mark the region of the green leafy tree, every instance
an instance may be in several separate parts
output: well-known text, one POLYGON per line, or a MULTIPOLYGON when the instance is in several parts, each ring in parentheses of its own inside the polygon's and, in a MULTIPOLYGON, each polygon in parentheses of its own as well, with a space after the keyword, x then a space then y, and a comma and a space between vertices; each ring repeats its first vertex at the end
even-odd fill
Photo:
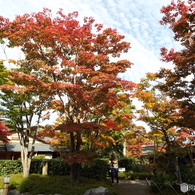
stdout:
POLYGON ((23 177, 28 177, 29 176, 31 161, 35 148, 35 141, 37 136, 37 132, 41 118, 43 110, 45 109, 45 103, 46 97, 41 96, 39 92, 39 87, 41 87, 41 84, 37 82, 37 81, 33 75, 22 73, 21 68, 13 71, 9 71, 8 78, 5 84, 0 85, 0 91, 1 89, 0 97, 1 113, 6 124, 9 128, 16 131, 18 135, 21 147, 21 157, 23 169, 23 177), (30 139, 33 141, 30 144, 30 139))

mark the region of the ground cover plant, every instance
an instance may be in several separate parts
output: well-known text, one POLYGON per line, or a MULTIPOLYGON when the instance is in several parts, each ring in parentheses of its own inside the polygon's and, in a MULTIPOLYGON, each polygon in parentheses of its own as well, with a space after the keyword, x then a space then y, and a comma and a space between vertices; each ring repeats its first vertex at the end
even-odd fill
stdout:
MULTIPOLYGON (((81 180, 79 184, 71 184, 70 181, 69 176, 45 176, 38 174, 32 174, 27 178, 22 178, 22 173, 20 174, 15 174, 11 175, 11 181, 9 187, 9 189, 15 189, 15 188, 22 193, 28 192, 32 194, 32 195, 43 194, 57 194, 55 193, 66 195, 74 194, 75 195, 83 195, 88 189, 100 187, 101 186, 109 189, 112 194, 115 195, 117 194, 115 190, 113 189, 109 180, 103 181, 99 181, 92 179, 81 177, 81 180)), ((3 188, 3 180, 4 176, 0 176, 0 188, 3 188)))

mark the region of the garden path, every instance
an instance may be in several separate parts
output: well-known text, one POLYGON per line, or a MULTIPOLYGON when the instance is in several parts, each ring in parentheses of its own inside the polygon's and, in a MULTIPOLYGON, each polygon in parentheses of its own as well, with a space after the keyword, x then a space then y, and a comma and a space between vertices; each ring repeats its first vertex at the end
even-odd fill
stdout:
POLYGON ((113 186, 117 191, 118 193, 118 195, 153 195, 149 190, 149 188, 145 180, 121 180, 120 179, 119 184, 114 183, 113 186))

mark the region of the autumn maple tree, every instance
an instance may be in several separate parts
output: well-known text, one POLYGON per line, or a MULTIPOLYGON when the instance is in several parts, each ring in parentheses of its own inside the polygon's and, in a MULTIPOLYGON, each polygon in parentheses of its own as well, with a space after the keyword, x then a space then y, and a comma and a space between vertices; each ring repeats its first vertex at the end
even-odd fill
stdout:
POLYGON ((132 124, 127 132, 126 132, 124 136, 127 143, 127 147, 128 155, 138 159, 142 154, 142 144, 143 146, 146 142, 146 132, 145 128, 141 126, 137 126, 134 124, 132 124))
POLYGON ((157 130, 161 132, 162 132, 164 138, 163 138, 166 144, 168 152, 173 151, 171 140, 169 136, 169 129, 179 126, 178 119, 179 121, 180 115, 179 110, 180 106, 179 102, 177 102, 174 98, 170 98, 166 93, 159 91, 155 84, 156 75, 151 73, 148 73, 146 78, 141 79, 140 83, 137 84, 137 90, 135 94, 136 98, 143 103, 142 105, 142 109, 138 110, 139 116, 139 120, 140 120, 146 123, 155 134, 157 130))
POLYGON ((172 62, 173 68, 171 69, 163 68, 157 73, 157 77, 161 79, 161 82, 158 84, 160 89, 161 90, 169 94, 170 97, 173 97, 182 103, 180 111, 181 113, 180 122, 184 126, 190 128, 195 129, 195 67, 195 62, 194 64, 195 55, 195 5, 194 1, 183 1, 179 0, 176 2, 172 1, 171 4, 162 8, 161 11, 164 15, 161 21, 161 25, 168 25, 175 35, 174 38, 182 46, 180 51, 176 51, 173 49, 169 50, 165 48, 161 49, 162 60, 166 62, 172 62))
MULTIPOLYGON (((10 134, 10 133, 7 127, 6 128, 6 124, 7 123, 3 122, 3 116, 1 116, 2 114, 0 111, 0 140, 4 142, 5 142, 9 141, 8 137, 10 134)), ((8 72, 3 63, 4 62, 0 60, 0 85, 3 84, 5 84, 7 82, 8 76, 8 72)))
MULTIPOLYGON (((117 74, 125 72, 132 64, 127 60, 118 60, 121 54, 127 52, 131 45, 124 41, 124 36, 119 34, 115 29, 108 28, 104 29, 102 24, 95 24, 93 18, 89 17, 85 17, 82 23, 77 20, 78 13, 74 12, 67 15, 60 9, 56 17, 52 17, 51 10, 45 9, 41 12, 17 16, 12 22, 1 17, 2 24, 3 39, 9 39, 9 47, 19 47, 24 53, 25 59, 17 62, 23 72, 17 72, 15 79, 20 79, 22 78, 29 90, 36 90, 36 95, 39 94, 40 100, 47 102, 47 108, 57 113, 62 120, 54 128, 45 128, 45 131, 66 133, 70 144, 69 151, 65 156, 67 162, 71 164, 71 168, 70 179, 72 183, 79 183, 79 170, 80 164, 87 161, 88 157, 88 152, 82 147, 88 132, 91 140, 95 146, 102 148, 100 139, 96 137, 101 134, 102 137, 108 138, 107 132, 114 129, 119 131, 120 129, 112 118, 110 113, 116 108, 120 109, 122 105, 122 99, 131 97, 130 93, 126 93, 133 89, 134 83, 121 79, 117 74), (99 116, 95 119, 91 120, 91 116, 99 116), (125 92, 125 96, 119 94, 125 92)), ((124 113, 122 117, 129 121, 133 116, 124 113)))
POLYGON ((113 150, 117 152, 118 154, 119 155, 126 156, 126 141, 127 143, 126 136, 125 136, 127 132, 131 130, 130 127, 132 123, 132 119, 135 118, 133 111, 135 108, 132 104, 132 100, 128 97, 131 96, 127 93, 120 93, 120 90, 118 95, 120 98, 120 102, 119 100, 120 106, 121 107, 115 106, 113 108, 108 114, 112 121, 114 121, 117 126, 117 128, 113 128, 111 131, 107 131, 108 138, 107 136, 106 143, 102 146, 105 147, 106 145, 106 152, 110 154, 113 150))
POLYGON ((157 141, 156 138, 159 140, 160 136, 162 141, 161 144, 164 147, 158 148, 164 152, 171 157, 176 170, 178 171, 178 182, 181 182, 181 177, 177 163, 177 159, 176 156, 185 155, 187 154, 188 150, 184 151, 186 146, 186 143, 190 144, 191 140, 194 140, 194 130, 189 128, 183 127, 181 123, 180 124, 181 113, 180 111, 182 102, 178 101, 173 97, 170 97, 169 94, 159 90, 158 81, 156 74, 148 73, 147 78, 141 79, 140 83, 137 85, 137 89, 135 95, 143 104, 142 109, 138 110, 139 115, 139 119, 145 122, 150 127, 151 131, 146 135, 151 137, 152 140, 157 141))
POLYGON ((0 121, 0 140, 4 142, 8 142, 9 140, 8 135, 9 137, 10 133, 8 129, 3 121, 0 121))

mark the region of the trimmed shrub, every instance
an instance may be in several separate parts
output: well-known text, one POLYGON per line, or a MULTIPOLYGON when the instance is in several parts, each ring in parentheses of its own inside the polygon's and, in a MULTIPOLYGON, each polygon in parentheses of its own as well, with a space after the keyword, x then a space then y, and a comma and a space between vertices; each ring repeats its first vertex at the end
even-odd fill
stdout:
POLYGON ((118 175, 119 179, 128 179, 128 172, 118 172, 118 175))
POLYGON ((49 160, 48 163, 48 168, 49 170, 48 175, 69 175, 70 173, 70 166, 66 163, 65 163, 64 159, 60 158, 56 158, 56 159, 49 160))
POLYGON ((0 160, 0 175, 5 175, 14 174, 21 173, 22 171, 22 164, 20 160, 0 160))
POLYGON ((136 163, 134 159, 129 157, 125 157, 120 159, 119 160, 119 167, 125 167, 127 172, 131 171, 136 172, 146 172, 145 167, 144 165, 136 163))
POLYGON ((92 179, 82 178, 81 176, 81 180, 80 183, 75 185, 70 183, 69 178, 68 176, 46 176, 34 174, 32 174, 22 182, 18 189, 21 193, 29 192, 33 195, 42 194, 56 194, 58 193, 66 195, 74 194, 75 195, 81 195, 85 193, 88 189, 92 188, 96 188, 100 186, 103 186, 110 189, 111 193, 116 195, 116 191, 110 186, 110 184, 92 179))
POLYGON ((50 160, 44 159, 34 159, 32 160, 30 173, 41 174, 42 172, 42 168, 44 163, 47 162, 48 164, 48 175, 69 175, 70 171, 70 167, 69 165, 65 163, 64 159, 58 158, 54 159, 48 159, 50 160))
MULTIPOLYGON (((32 159, 30 173, 38 174, 42 174, 42 170, 43 164, 46 160, 48 163, 48 175, 54 176, 55 175, 62 175, 62 176, 71 174, 70 173, 70 167, 69 165, 65 163, 64 159, 59 158, 57 159, 53 159, 49 160, 43 159, 45 160, 39 159, 32 159)), ((94 164, 90 165, 86 164, 82 164, 81 169, 81 176, 85 177, 92 178, 99 180, 103 180, 106 179, 109 167, 107 161, 98 159, 94 159, 94 164)), ((13 174, 22 173, 22 165, 20 160, 0 160, 0 175, 8 175, 13 174)))
MULTIPOLYGON (((12 189, 19 188, 17 187, 21 184, 19 183, 22 183, 23 179, 24 179, 22 173, 17 173, 19 174, 9 174, 10 178, 10 182, 9 187, 10 191, 12 189)), ((1 190, 4 186, 3 182, 4 178, 4 176, 0 176, 0 188, 1 190)))
POLYGON ((81 168, 81 176, 89 178, 92 178, 98 180, 105 180, 107 176, 109 168, 109 166, 106 160, 95 159, 94 164, 91 165, 87 164, 83 164, 81 168))
POLYGON ((132 167, 134 166, 132 166, 134 162, 134 159, 126 157, 119 159, 119 167, 125 167, 125 168, 127 172, 132 170, 132 167))
POLYGON ((152 173, 144 172, 135 172, 129 171, 131 172, 119 172, 118 174, 120 179, 124 179, 135 180, 135 179, 144 180, 147 178, 147 179, 151 179, 154 175, 152 173))
MULTIPOLYGON (((22 174, 16 174, 14 175, 10 175, 11 177, 11 181, 9 187, 9 189, 16 189, 22 193, 28 192, 33 195, 42 194, 57 194, 72 195, 70 194, 77 195, 81 195, 85 193, 88 189, 92 188, 96 188, 100 186, 106 187, 110 190, 111 194, 116 195, 116 190, 111 186, 111 182, 105 181, 99 181, 92 179, 80 177, 80 183, 75 185, 71 184, 69 180, 69 176, 45 176, 37 174, 32 174, 27 178, 22 178, 22 174)), ((3 176, 0 176, 0 188, 3 188, 3 176)))
POLYGON ((42 161, 44 160, 38 159, 32 159, 30 170, 30 173, 41 174, 42 172, 42 161))
POLYGON ((144 172, 135 172, 131 173, 131 172, 127 174, 129 179, 135 180, 136 179, 145 180, 147 177, 147 179, 151 179, 153 176, 153 174, 152 173, 144 172))

